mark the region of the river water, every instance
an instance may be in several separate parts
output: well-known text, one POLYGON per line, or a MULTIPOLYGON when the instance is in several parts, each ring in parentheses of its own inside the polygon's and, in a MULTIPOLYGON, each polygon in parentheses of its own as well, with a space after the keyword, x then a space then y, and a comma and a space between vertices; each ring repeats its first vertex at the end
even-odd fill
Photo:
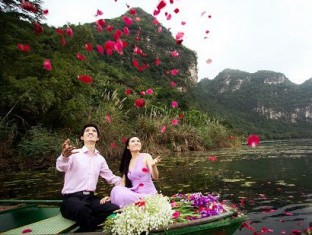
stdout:
MULTIPOLYGON (((184 193, 199 192, 220 194, 220 199, 236 205, 248 218, 249 229, 245 227, 237 230, 233 235, 243 235, 252 234, 256 231, 260 234, 299 234, 312 225, 312 139, 308 140, 290 140, 266 142, 261 142, 259 146, 253 148, 246 146, 235 149, 224 149, 215 151, 172 154, 165 156, 159 165, 160 179, 156 183, 157 189, 165 195, 171 195, 179 192, 184 193), (216 157, 216 161, 211 161, 211 156, 216 157)), ((41 172, 10 172, 2 173, 0 177, 1 186, 0 193, 0 199, 14 198, 19 199, 61 199, 60 191, 63 183, 63 175, 54 169, 41 172)), ((100 180, 98 187, 98 193, 104 195, 108 194, 111 188, 104 182, 100 180)), ((108 163, 113 172, 117 172, 119 161, 113 161, 108 163)))

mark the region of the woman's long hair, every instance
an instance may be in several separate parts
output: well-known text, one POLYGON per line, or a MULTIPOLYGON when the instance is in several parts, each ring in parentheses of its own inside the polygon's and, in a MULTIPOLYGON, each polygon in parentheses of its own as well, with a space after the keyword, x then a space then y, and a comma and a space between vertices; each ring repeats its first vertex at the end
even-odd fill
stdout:
POLYGON ((119 170, 125 177, 125 186, 129 188, 133 187, 132 186, 132 183, 130 179, 128 177, 129 167, 130 161, 132 157, 132 155, 129 149, 128 150, 129 140, 134 137, 129 137, 131 138, 128 138, 125 144, 125 146, 121 161, 120 165, 119 170))

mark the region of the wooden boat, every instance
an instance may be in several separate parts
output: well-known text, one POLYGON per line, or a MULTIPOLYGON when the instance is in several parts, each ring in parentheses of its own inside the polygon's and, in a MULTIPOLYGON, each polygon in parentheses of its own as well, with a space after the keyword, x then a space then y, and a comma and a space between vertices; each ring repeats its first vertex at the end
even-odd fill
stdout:
MULTIPOLYGON (((74 221, 63 218, 59 211, 60 200, 0 200, 0 205, 5 205, 0 207, 0 233, 13 235, 16 234, 51 234, 70 233, 75 231, 77 227, 74 221)), ((150 234, 200 234, 215 234, 221 232, 224 234, 233 234, 240 226, 243 221, 246 220, 246 216, 238 214, 236 210, 232 208, 228 208, 226 212, 219 215, 181 223, 172 224, 168 228, 153 230, 150 234)), ((102 233, 93 233, 96 234, 104 234, 102 233)))

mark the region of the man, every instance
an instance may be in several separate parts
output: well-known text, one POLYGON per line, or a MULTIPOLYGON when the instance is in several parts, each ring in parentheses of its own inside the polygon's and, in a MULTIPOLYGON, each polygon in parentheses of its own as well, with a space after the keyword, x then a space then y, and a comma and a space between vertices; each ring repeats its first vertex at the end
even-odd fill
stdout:
POLYGON ((99 130, 97 126, 93 124, 88 124, 83 127, 80 139, 83 141, 84 145, 81 149, 77 149, 71 145, 69 140, 66 140, 63 145, 62 154, 57 158, 56 165, 57 170, 65 173, 64 185, 62 191, 64 198, 60 209, 63 216, 66 218, 76 221, 80 227, 79 232, 88 232, 95 231, 98 225, 104 221, 109 215, 119 208, 118 206, 107 201, 111 200, 107 197, 100 203, 100 198, 94 195, 96 188, 99 176, 103 178, 110 184, 119 185, 121 178, 117 176, 115 176, 109 168, 104 158, 95 147, 96 143, 99 139, 99 130))

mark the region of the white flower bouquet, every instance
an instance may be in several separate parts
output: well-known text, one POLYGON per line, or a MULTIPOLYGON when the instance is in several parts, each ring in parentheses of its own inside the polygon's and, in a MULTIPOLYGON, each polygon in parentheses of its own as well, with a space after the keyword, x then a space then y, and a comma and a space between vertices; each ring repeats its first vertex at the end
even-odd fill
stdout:
POLYGON ((135 203, 128 206, 123 209, 122 213, 116 215, 107 219, 104 225, 104 231, 109 232, 113 234, 126 235, 142 234, 144 231, 147 235, 151 230, 159 228, 164 228, 173 222, 172 215, 174 212, 171 207, 169 200, 169 198, 160 194, 156 194, 147 197, 135 203))

